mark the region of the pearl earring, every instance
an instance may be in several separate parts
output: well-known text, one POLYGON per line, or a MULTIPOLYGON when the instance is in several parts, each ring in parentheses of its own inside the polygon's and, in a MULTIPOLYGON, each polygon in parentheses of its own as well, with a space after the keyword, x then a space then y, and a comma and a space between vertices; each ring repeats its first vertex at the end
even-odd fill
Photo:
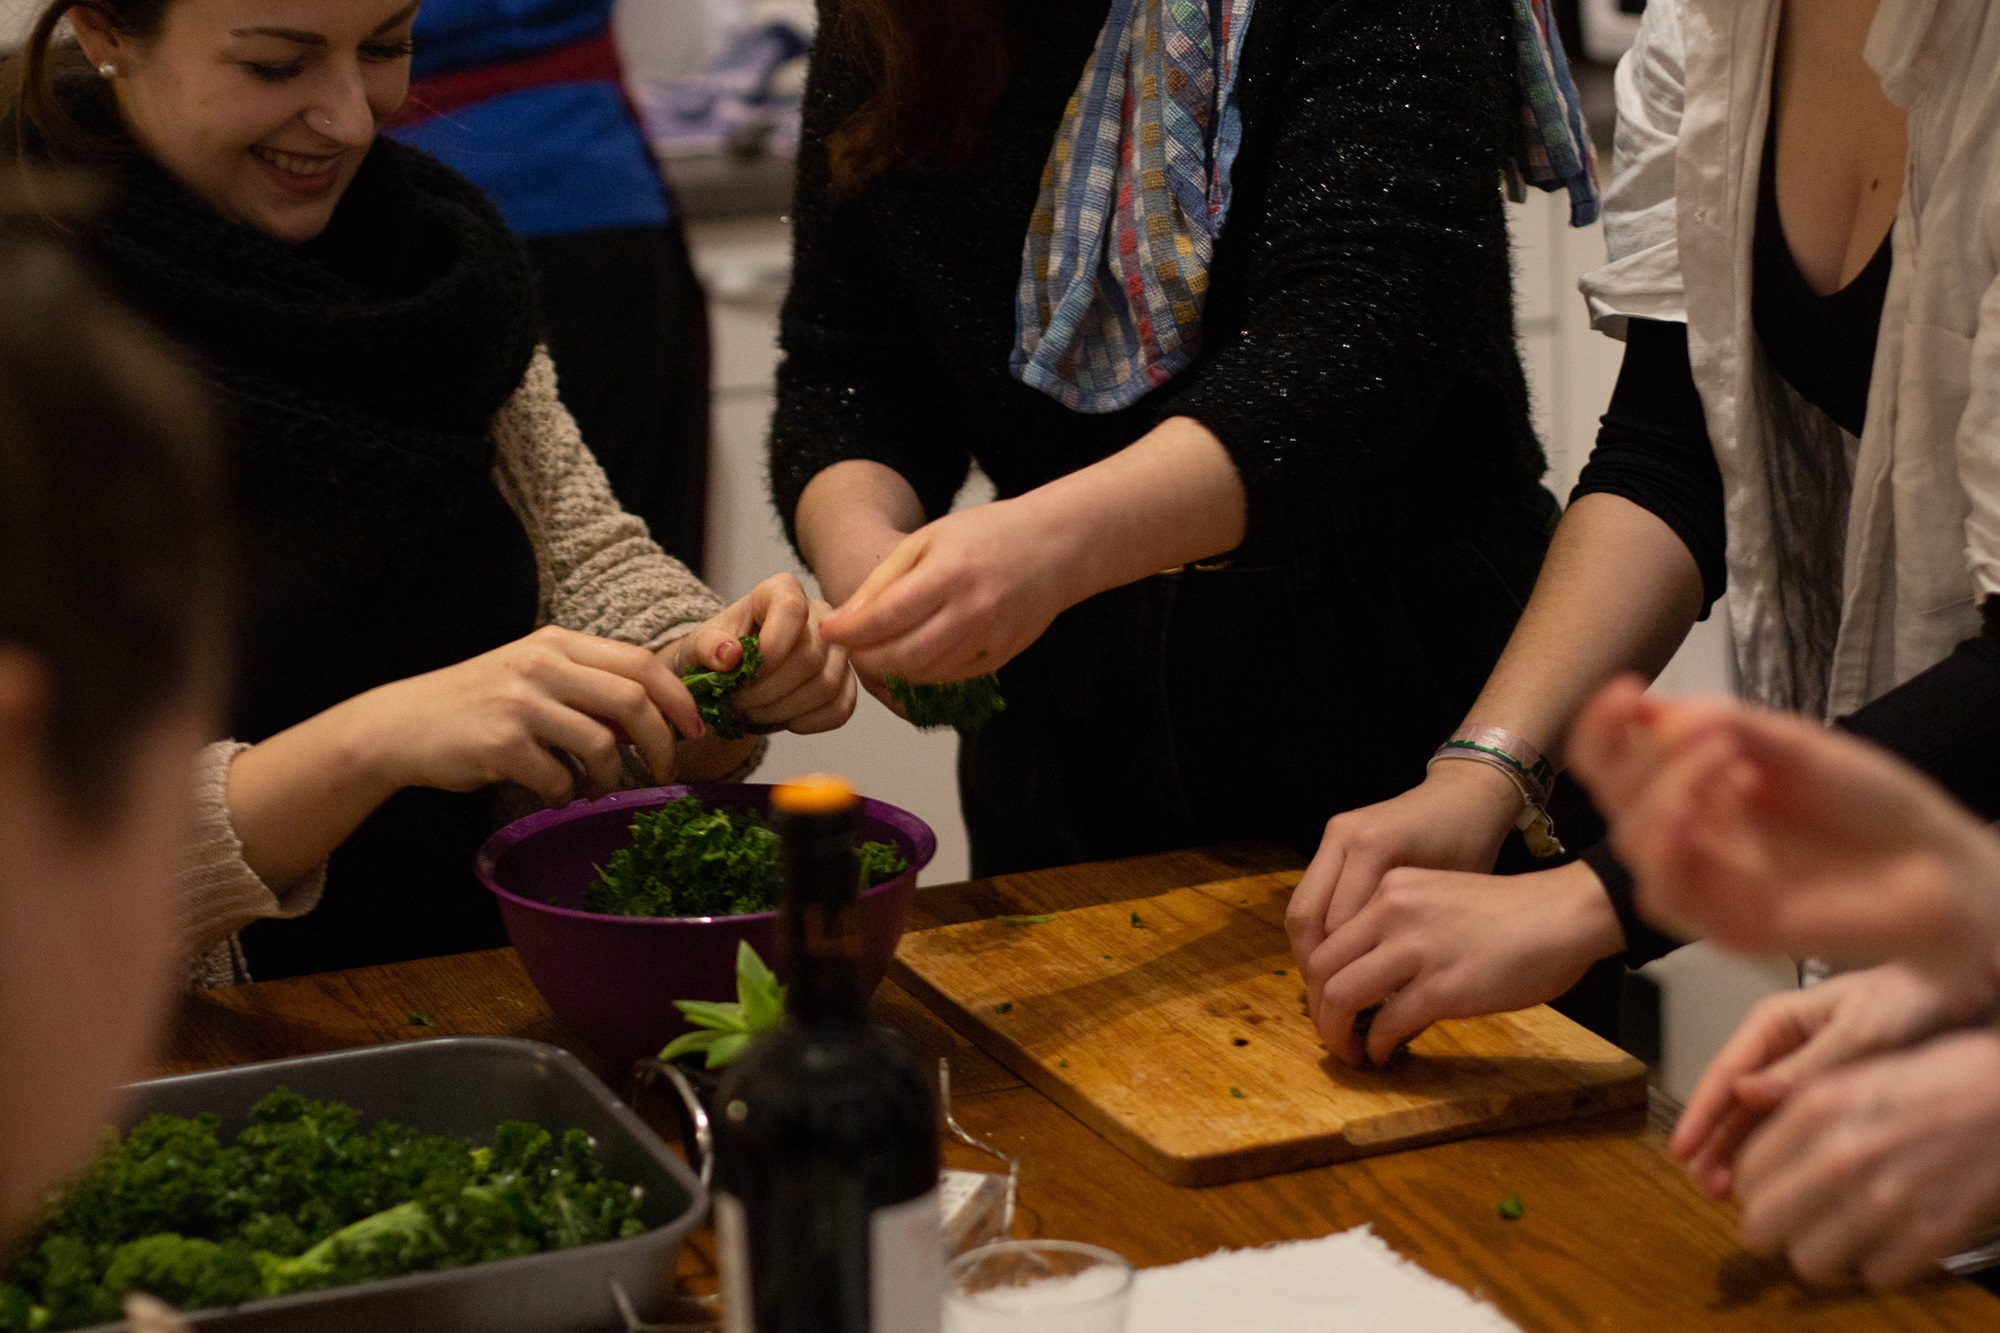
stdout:
POLYGON ((107 61, 97 66, 97 71, 101 77, 107 80, 115 79, 119 73, 115 62, 107 61))

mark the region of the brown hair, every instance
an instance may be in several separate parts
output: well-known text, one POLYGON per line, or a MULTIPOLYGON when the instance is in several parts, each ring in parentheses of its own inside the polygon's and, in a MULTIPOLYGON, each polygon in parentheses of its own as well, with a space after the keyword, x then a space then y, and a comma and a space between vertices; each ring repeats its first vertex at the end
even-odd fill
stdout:
POLYGON ((868 99, 837 128, 829 142, 832 189, 836 197, 847 198, 887 170, 946 170, 966 162, 1008 77, 1011 56, 998 0, 842 0, 839 17, 842 37, 854 45, 875 86, 868 99))
POLYGON ((0 68, 0 101, 14 122, 17 155, 23 152, 29 135, 39 139, 56 161, 73 162, 103 156, 112 144, 82 127, 63 104, 57 88, 66 79, 96 77, 74 41, 57 41, 57 31, 70 9, 87 8, 96 12, 123 38, 142 41, 157 35, 172 0, 47 0, 23 47, 0 68))
POLYGON ((0 213, 0 642, 26 649, 45 665, 53 688, 43 741, 49 776, 74 813, 87 823, 116 813, 132 743, 142 730, 177 707, 210 702, 220 685, 223 629, 230 592, 222 501, 215 469, 209 412, 195 383, 161 341, 96 287, 71 251, 17 209, 0 213))

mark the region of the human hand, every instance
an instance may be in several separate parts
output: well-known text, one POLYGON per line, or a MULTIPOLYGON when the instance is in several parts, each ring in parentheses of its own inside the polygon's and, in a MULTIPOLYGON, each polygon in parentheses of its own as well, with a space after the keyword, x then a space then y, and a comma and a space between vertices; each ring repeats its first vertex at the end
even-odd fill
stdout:
POLYGON ((1586 865, 1574 864, 1547 871, 1508 877, 1401 867, 1388 872, 1367 905, 1302 960, 1309 1009, 1326 1048, 1351 1067, 1385 1063, 1405 1043, 1437 1020, 1515 1010, 1554 999, 1575 984, 1592 963, 1624 946, 1619 924, 1601 884, 1586 865), (1382 1001, 1371 1023, 1365 1049, 1355 1036, 1356 1015, 1382 1001))
POLYGON ((1744 1143, 1799 1086, 1816 1076, 1875 1054, 1906 1047, 1944 1030, 1969 1023, 1993 1005, 1993 995, 1981 989, 1950 989, 1931 977, 1898 963, 1841 975, 1815 986, 1773 995, 1758 1003, 1703 1073, 1670 1139, 1670 1151, 1688 1167, 1698 1186, 1713 1199, 1727 1199, 1733 1190, 1735 1161, 1744 1143))
POLYGON ((1612 822, 1612 842, 1634 871, 1639 905, 1656 923, 1743 951, 1866 961, 1912 955, 1935 967, 1986 970, 2000 943, 2000 843, 1925 778, 1881 750, 1813 723, 1724 700, 1667 701, 1653 698, 1628 679, 1607 687, 1586 709, 1569 744, 1574 766, 1612 822))
POLYGON ((858 693, 845 651, 828 643, 819 629, 831 607, 808 596, 796 576, 785 572, 762 581, 751 593, 661 651, 676 678, 694 670, 731 670, 741 662, 741 637, 757 634, 763 663, 756 675, 737 690, 731 701, 738 716, 755 727, 811 734, 839 728, 852 715, 858 693))
POLYGON ((1506 776, 1480 762, 1453 761, 1434 764, 1423 783, 1392 799, 1334 816, 1327 824, 1322 843, 1287 905, 1286 926, 1295 957, 1303 968, 1327 936, 1358 913, 1373 898, 1386 872, 1401 866, 1488 873, 1522 805, 1519 792, 1506 776))
POLYGON ((904 538, 822 626, 826 637, 847 649, 857 669, 873 684, 892 672, 920 685, 967 679, 999 668, 1035 641, 1060 612, 1081 598, 1072 593, 1071 531, 1045 520, 1038 498, 1032 493, 946 515, 904 538))
POLYGON ((347 748, 378 774, 384 793, 413 785, 465 792, 499 781, 516 781, 553 806, 584 795, 601 795, 622 786, 621 742, 631 742, 657 777, 664 779, 676 770, 676 735, 701 736, 703 727, 693 699, 664 660, 645 649, 551 626, 462 663, 381 686, 339 706, 350 730, 347 748), (552 751, 567 753, 581 765, 581 782, 552 751))
POLYGON ((1740 1157, 1735 1182, 1744 1240, 1755 1249, 1786 1253, 1798 1274, 1812 1282, 1839 1282, 1855 1273, 1877 1288, 1916 1279, 2000 1220, 2000 1098, 2000 1031, 1981 1028, 1939 1037, 1913 1050, 1884 1055, 1819 1077, 1801 1087, 1750 1140, 1740 1157))

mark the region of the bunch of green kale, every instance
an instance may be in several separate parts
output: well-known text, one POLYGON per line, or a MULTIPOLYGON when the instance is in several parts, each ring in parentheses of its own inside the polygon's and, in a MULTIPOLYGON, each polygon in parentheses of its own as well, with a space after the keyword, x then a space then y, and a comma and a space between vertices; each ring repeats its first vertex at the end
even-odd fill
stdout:
POLYGON ((281 1088, 260 1101, 234 1145, 221 1144, 218 1117, 153 1116, 107 1147, 87 1173, 55 1201, 0 1289, 0 1330, 58 1330, 117 1320, 124 1296, 141 1291, 190 1310, 623 1238, 643 1232, 637 1189, 604 1178, 590 1136, 573 1129, 557 1140, 544 1128, 520 1121, 501 1124, 489 1148, 458 1139, 424 1135, 385 1121, 364 1133, 353 1107, 309 1100, 281 1088))
POLYGON ((759 636, 752 635, 739 638, 742 654, 738 667, 724 671, 696 670, 684 674, 680 679, 695 700, 701 720, 723 740, 735 740, 744 735, 743 725, 734 712, 733 696, 740 687, 755 677, 763 664, 759 636))
MULTIPOLYGON (((780 873, 777 835, 757 810, 709 809, 698 797, 689 795, 633 819, 631 845, 612 855, 583 896, 584 910, 614 915, 664 917, 733 915, 771 910, 776 905, 780 873)), ((862 887, 874 887, 907 870, 908 862, 894 845, 870 841, 857 850, 862 887)))
POLYGON ((1000 692, 998 674, 989 673, 971 679, 941 684, 917 685, 896 674, 887 675, 884 683, 909 722, 923 731, 953 728, 963 731, 977 730, 1007 707, 1000 692))

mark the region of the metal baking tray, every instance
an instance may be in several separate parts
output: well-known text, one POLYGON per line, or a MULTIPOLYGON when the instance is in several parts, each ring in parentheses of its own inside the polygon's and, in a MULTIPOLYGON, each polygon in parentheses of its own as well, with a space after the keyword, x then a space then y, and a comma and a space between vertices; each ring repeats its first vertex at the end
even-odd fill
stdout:
MULTIPOLYGON (((594 1136, 607 1175, 644 1188, 641 1215, 650 1230, 624 1240, 254 1302, 188 1315, 200 1330, 225 1333, 591 1333, 627 1327, 617 1305, 614 1284, 626 1294, 641 1319, 654 1320, 670 1306, 681 1240, 706 1211, 707 1191, 680 1158, 570 1054, 548 1044, 516 1039, 462 1037, 398 1043, 152 1080, 130 1086, 122 1120, 125 1129, 152 1113, 220 1115, 225 1139, 246 1125, 251 1106, 278 1086, 315 1099, 343 1101, 358 1108, 364 1125, 387 1119, 425 1132, 488 1140, 500 1121, 525 1119, 557 1132, 579 1127, 594 1136)), ((93 1326, 89 1333, 126 1329, 123 1323, 93 1326)))

